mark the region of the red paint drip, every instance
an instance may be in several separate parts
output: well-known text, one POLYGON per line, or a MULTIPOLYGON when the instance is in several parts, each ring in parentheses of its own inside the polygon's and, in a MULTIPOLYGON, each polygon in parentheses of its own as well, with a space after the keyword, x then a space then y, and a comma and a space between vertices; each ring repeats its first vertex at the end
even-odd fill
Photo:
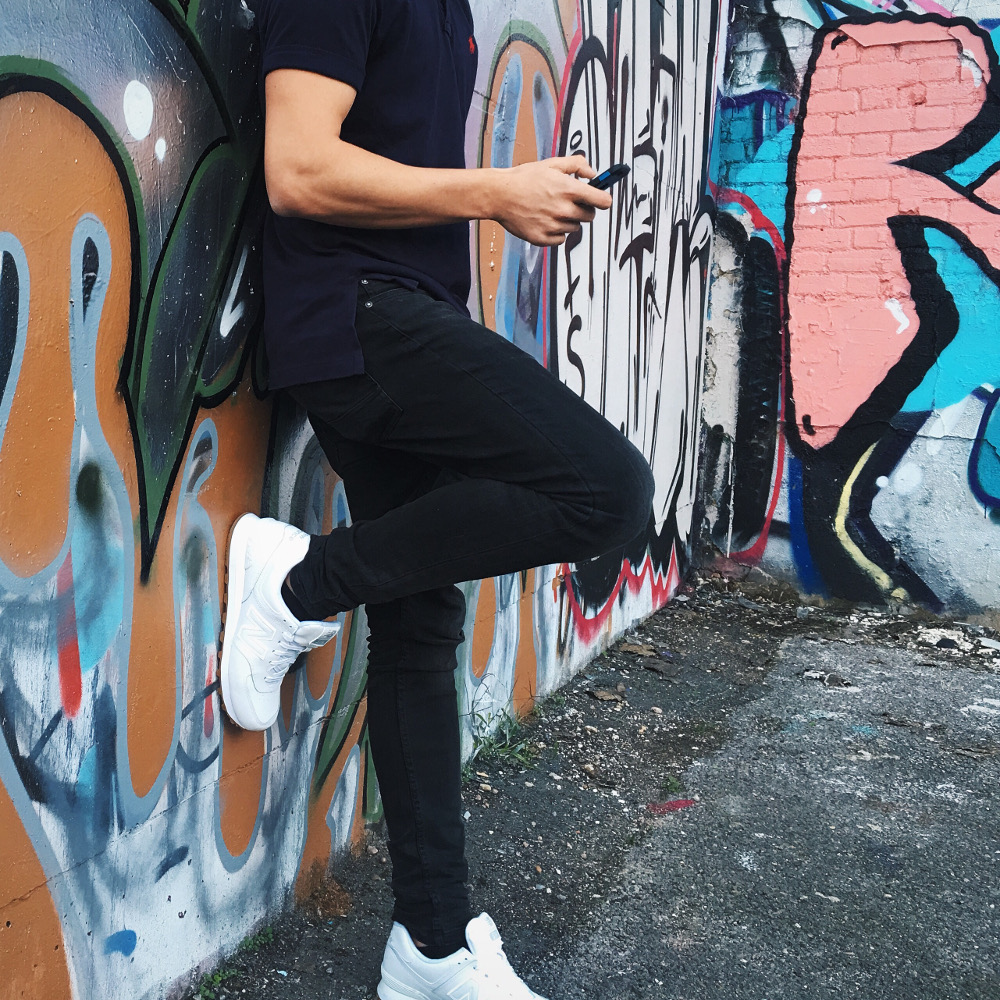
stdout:
MULTIPOLYGON (((654 570, 650 556, 647 554, 640 571, 636 572, 628 561, 624 562, 617 581, 606 603, 594 617, 588 617, 578 601, 571 585, 567 580, 564 585, 577 636, 586 644, 592 642, 604 626, 611 615, 615 601, 625 585, 633 595, 638 592, 648 579, 651 585, 654 611, 663 606, 675 594, 680 582, 676 553, 676 545, 672 545, 669 567, 665 578, 654 570)), ((563 564, 560 571, 563 576, 570 576, 568 564, 563 564)))
POLYGON ((61 701, 65 715, 71 719, 78 713, 82 699, 82 678, 75 611, 72 563, 72 554, 68 554, 57 574, 57 645, 61 701))
MULTIPOLYGON (((205 736, 208 737, 213 733, 215 722, 213 693, 209 693, 205 698, 203 727, 205 736)), ((208 668, 206 678, 206 688, 210 688, 213 683, 216 672, 216 658, 214 652, 209 658, 208 668)))
POLYGON ((647 804, 647 811, 655 815, 663 815, 690 807, 696 804, 696 800, 690 799, 681 799, 665 802, 656 802, 647 804))
POLYGON ((470 35, 468 41, 470 54, 474 55, 476 51, 476 47, 474 37, 470 35))

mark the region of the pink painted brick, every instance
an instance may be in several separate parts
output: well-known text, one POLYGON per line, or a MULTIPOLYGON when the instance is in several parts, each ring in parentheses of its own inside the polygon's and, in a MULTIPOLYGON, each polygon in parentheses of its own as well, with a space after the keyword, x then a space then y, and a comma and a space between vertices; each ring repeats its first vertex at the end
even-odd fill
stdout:
POLYGON ((840 66, 856 64, 860 58, 862 49, 853 39, 849 39, 840 43, 835 50, 830 51, 828 48, 823 54, 823 61, 835 60, 840 66))
POLYGON ((928 106, 944 106, 953 107, 955 104, 955 88, 938 82, 928 82, 926 89, 926 97, 925 104, 928 106))
POLYGON ((885 203, 891 199, 891 183, 889 178, 885 177, 877 178, 860 178, 852 181, 851 200, 856 203, 868 203, 882 211, 885 203))
POLYGON ((810 312, 814 313, 817 309, 826 311, 829 303, 847 294, 847 283, 848 275, 823 271, 812 272, 798 269, 794 274, 797 293, 794 298, 800 303, 809 302, 810 312))
POLYGON ((805 126, 806 131, 811 135, 832 135, 835 131, 836 116, 831 114, 824 114, 820 113, 814 114, 810 113, 805 126))
POLYGON ((891 233, 886 226, 860 226, 852 229, 854 247, 858 249, 865 249, 884 248, 891 239, 891 233))
MULTIPOLYGON (((852 197, 852 182, 840 180, 831 180, 821 185, 816 186, 819 191, 818 202, 831 205, 840 202, 850 201, 852 197)), ((800 184, 796 187, 796 202, 805 201, 810 189, 800 184)))
POLYGON ((920 131, 935 129, 948 129, 953 128, 955 121, 955 109, 950 106, 922 106, 914 108, 914 127, 920 131))
POLYGON ((885 133, 869 133, 853 136, 851 143, 851 151, 856 156, 886 156, 890 150, 890 136, 885 133))
MULTIPOLYGON (((930 150, 954 138, 957 132, 956 128, 945 130, 923 130, 919 131, 920 148, 924 150, 930 150)), ((914 137, 910 131, 896 133, 892 136, 890 150, 892 156, 902 156, 913 155, 914 137)))
POLYGON ((896 106, 899 92, 892 88, 870 87, 859 90, 861 110, 874 110, 896 106))
POLYGON ((887 168, 887 161, 881 157, 871 156, 869 157, 846 157, 838 159, 835 164, 834 174, 837 179, 852 180, 858 178, 876 178, 884 176, 887 168))
POLYGON ((896 54, 895 45, 879 44, 862 46, 857 62, 862 66, 881 65, 895 60, 896 54))
POLYGON ((897 55, 897 60, 924 63, 935 61, 953 61, 957 62, 961 55, 962 49, 961 41, 954 37, 933 39, 926 38, 918 40, 914 39, 915 44, 902 44, 898 50, 897 55))
POLYGON ((841 75, 841 86, 845 88, 858 89, 883 89, 896 91, 906 86, 922 82, 921 68, 919 64, 908 62, 898 62, 881 60, 869 65, 859 65, 843 71, 841 75))
POLYGON ((867 267, 877 273, 877 269, 881 266, 884 255, 882 252, 876 252, 854 248, 850 253, 843 253, 831 254, 829 261, 829 269, 836 272, 857 273, 867 267))
POLYGON ((881 279, 877 274, 867 273, 855 273, 846 276, 846 282, 847 290, 850 294, 865 298, 874 298, 880 296, 881 288, 881 279))
POLYGON ((915 177, 908 171, 894 173, 891 179, 892 199, 900 203, 900 210, 905 212, 908 208, 912 208, 916 196, 914 184, 915 177))
POLYGON ((849 274, 831 272, 824 275, 821 280, 822 291, 832 295, 841 296, 848 293, 849 289, 849 274))
POLYGON ((932 61, 925 61, 920 64, 920 76, 926 83, 949 81, 959 81, 961 72, 960 51, 957 44, 949 58, 939 58, 932 61))
POLYGON ((836 115, 854 112, 860 107, 859 93, 854 90, 831 89, 829 90, 812 90, 805 104, 807 117, 814 113, 828 113, 836 115))
POLYGON ((942 43, 955 43, 948 27, 933 22, 925 21, 908 22, 904 21, 895 21, 891 24, 883 24, 849 28, 847 33, 855 33, 857 37, 876 43, 889 36, 892 45, 900 50, 900 56, 912 48, 931 48, 942 43))
POLYGON ((950 221, 952 205, 952 201, 944 198, 938 199, 923 199, 919 206, 921 214, 944 221, 950 221))
POLYGON ((836 159, 844 154, 849 147, 849 143, 841 136, 816 136, 812 135, 803 139, 802 147, 806 148, 807 155, 812 158, 836 159))
POLYGON ((874 221, 882 221, 889 216, 885 208, 862 202, 838 204, 834 210, 834 220, 837 225, 845 227, 870 226, 874 221))
POLYGON ((790 267, 801 273, 822 273, 828 269, 829 255, 825 252, 813 249, 802 249, 794 243, 789 257, 790 267))
POLYGON ((838 66, 831 64, 816 67, 810 79, 811 93, 822 92, 840 89, 840 70, 838 66))
MULTIPOLYGON (((833 210, 830 210, 827 214, 827 224, 822 230, 821 240, 824 250, 833 253, 841 254, 848 251, 853 252, 854 248, 853 239, 853 231, 847 227, 833 225, 833 210)), ((817 211, 817 218, 821 213, 817 211)), ((797 224, 800 216, 797 216, 797 224)))
POLYGON ((813 186, 834 180, 835 174, 835 166, 838 162, 830 157, 815 157, 811 156, 806 158, 800 157, 796 165, 795 172, 796 181, 799 186, 813 186))
POLYGON ((852 114, 838 117, 835 130, 841 135, 850 135, 862 133, 891 133, 912 130, 912 111, 899 109, 887 109, 872 111, 859 111, 852 114))

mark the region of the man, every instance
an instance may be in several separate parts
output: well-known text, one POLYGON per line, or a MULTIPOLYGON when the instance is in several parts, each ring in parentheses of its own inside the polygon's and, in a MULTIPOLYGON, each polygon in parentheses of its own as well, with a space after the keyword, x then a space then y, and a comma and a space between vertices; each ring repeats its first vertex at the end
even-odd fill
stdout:
POLYGON ((232 720, 249 729, 267 729, 278 717, 280 681, 299 654, 332 638, 338 627, 325 619, 365 603, 369 625, 368 726, 386 816, 396 907, 377 994, 384 1000, 456 997, 529 999, 535 997, 508 965, 495 926, 486 914, 473 918, 466 884, 455 669, 465 610, 458 583, 551 563, 588 559, 626 544, 648 525, 653 487, 649 466, 623 435, 528 356, 470 319, 465 306, 470 287, 469 219, 495 218, 511 233, 542 246, 559 244, 611 204, 610 196, 581 182, 595 173, 579 156, 503 169, 464 169, 465 126, 478 62, 472 20, 466 0, 262 0, 259 13, 265 105, 265 174, 271 208, 265 234, 265 335, 272 388, 285 390, 304 407, 325 454, 345 484, 353 525, 311 538, 292 526, 246 514, 235 524, 229 548, 228 614, 220 667, 223 701, 232 720))

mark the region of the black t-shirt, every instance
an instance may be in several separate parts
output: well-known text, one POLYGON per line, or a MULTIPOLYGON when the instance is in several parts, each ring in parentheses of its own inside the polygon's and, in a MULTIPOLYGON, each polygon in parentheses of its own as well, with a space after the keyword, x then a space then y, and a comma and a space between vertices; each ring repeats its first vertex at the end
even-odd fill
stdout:
MULTIPOLYGON (((262 0, 259 9, 262 78, 279 67, 309 70, 347 83, 359 93, 341 128, 342 140, 407 165, 437 168, 464 168, 465 124, 472 98, 478 55, 469 0, 262 0)), ((469 225, 464 223, 409 229, 366 229, 337 226, 304 219, 279 217, 269 210, 264 233, 264 332, 272 389, 364 372, 364 361, 354 328, 358 280, 364 274, 394 277, 422 288, 465 312, 470 286, 469 225)))

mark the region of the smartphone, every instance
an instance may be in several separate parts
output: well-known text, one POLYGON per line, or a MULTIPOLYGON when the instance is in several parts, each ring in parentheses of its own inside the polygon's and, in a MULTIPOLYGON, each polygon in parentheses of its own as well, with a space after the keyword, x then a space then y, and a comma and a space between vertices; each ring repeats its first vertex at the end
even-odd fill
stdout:
POLYGON ((606 190, 626 177, 630 172, 630 167, 624 164, 620 163, 612 166, 589 181, 589 184, 601 190, 606 190))

